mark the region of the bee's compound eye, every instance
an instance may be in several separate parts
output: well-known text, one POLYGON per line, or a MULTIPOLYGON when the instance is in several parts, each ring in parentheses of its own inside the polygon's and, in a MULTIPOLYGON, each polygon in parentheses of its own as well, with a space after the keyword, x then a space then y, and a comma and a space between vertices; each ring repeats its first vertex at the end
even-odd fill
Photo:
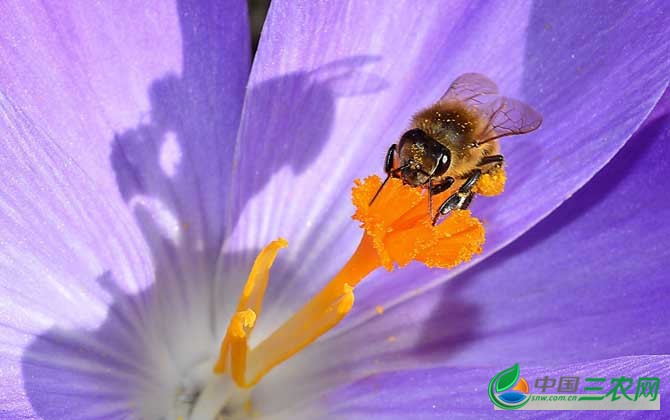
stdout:
POLYGON ((420 140, 424 139, 428 135, 422 130, 417 128, 409 130, 402 136, 409 139, 420 140))
POLYGON ((399 142, 399 148, 402 149, 404 145, 411 144, 420 144, 424 143, 426 138, 427 138, 427 134, 423 130, 419 129, 411 129, 403 134, 399 142))
POLYGON ((436 167, 433 173, 437 176, 444 174, 448 169, 450 165, 451 158, 451 154, 449 149, 440 144, 439 157, 437 161, 436 167))

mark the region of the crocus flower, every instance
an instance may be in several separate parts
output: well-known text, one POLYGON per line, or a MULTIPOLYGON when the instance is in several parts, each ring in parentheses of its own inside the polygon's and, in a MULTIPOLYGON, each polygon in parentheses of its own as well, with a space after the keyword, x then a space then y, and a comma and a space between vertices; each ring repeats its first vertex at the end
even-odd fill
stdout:
POLYGON ((179 1, 175 4, 143 2, 5 2, 0 7, 0 245, 0 415, 4 418, 196 418, 260 416, 295 418, 417 418, 491 415, 486 386, 492 375, 518 361, 532 373, 568 372, 579 375, 653 374, 667 381, 669 369, 667 323, 668 206, 663 198, 668 189, 669 97, 658 101, 668 86, 670 14, 666 3, 548 2, 368 2, 274 1, 251 70, 246 9, 243 2, 179 1), (238 319, 243 333, 253 325, 250 350, 286 322, 337 274, 357 248, 361 234, 350 198, 353 180, 381 172, 385 150, 403 132, 412 113, 438 99, 456 75, 473 71, 487 74, 507 92, 535 106, 544 116, 544 126, 535 133, 502 142, 508 181, 502 196, 476 198, 471 210, 487 230, 482 255, 449 271, 414 262, 391 272, 376 268, 356 289, 354 307, 336 328, 275 366, 251 388, 239 387, 239 378, 213 372, 223 340, 234 321, 248 275, 265 286, 262 314, 238 319))

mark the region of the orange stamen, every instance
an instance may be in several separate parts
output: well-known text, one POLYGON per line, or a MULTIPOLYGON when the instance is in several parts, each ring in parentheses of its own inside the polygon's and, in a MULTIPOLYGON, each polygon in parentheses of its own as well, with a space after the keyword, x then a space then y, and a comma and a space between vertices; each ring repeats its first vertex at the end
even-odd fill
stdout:
POLYGON ((289 245, 285 239, 281 238, 272 242, 263 249, 257 257, 252 268, 239 300, 237 310, 232 318, 221 346, 220 356, 214 368, 214 373, 224 373, 230 368, 232 377, 237 381, 242 378, 246 369, 246 363, 248 348, 247 343, 257 317, 260 313, 265 292, 269 279, 269 271, 279 250, 289 245))
MULTIPOLYGON (((430 267, 450 268, 468 260, 475 254, 481 252, 481 246, 484 241, 484 229, 481 223, 466 210, 454 211, 436 226, 432 226, 432 219, 428 212, 428 195, 423 190, 405 185, 399 180, 394 178, 390 179, 371 207, 367 204, 382 183, 378 176, 370 176, 363 182, 357 180, 353 192, 353 203, 358 208, 353 217, 360 222, 367 236, 371 237, 384 267, 388 270, 392 270, 394 262, 403 267, 413 260, 419 261, 430 267)), ((440 202, 454 191, 448 190, 434 197, 436 202, 440 202)))
MULTIPOLYGON (((392 270, 395 264, 402 267, 415 259, 430 267, 448 268, 468 260, 476 253, 480 253, 484 238, 484 229, 481 223, 470 215, 470 211, 454 211, 436 226, 432 226, 432 219, 428 212, 428 194, 420 189, 407 186, 397 179, 390 179, 371 207, 367 205, 381 184, 380 177, 372 176, 362 181, 357 180, 352 192, 356 212, 353 218, 361 222, 364 234, 357 248, 349 260, 325 287, 282 325, 253 349, 249 349, 248 340, 260 312, 270 269, 279 249, 288 245, 283 239, 272 242, 257 257, 239 301, 237 311, 232 318, 221 346, 220 356, 214 368, 215 373, 229 373, 238 386, 247 388, 253 386, 274 367, 306 347, 340 322, 354 304, 354 288, 370 273, 380 267, 392 270)), ((454 191, 448 191, 436 197, 437 201, 454 191)))

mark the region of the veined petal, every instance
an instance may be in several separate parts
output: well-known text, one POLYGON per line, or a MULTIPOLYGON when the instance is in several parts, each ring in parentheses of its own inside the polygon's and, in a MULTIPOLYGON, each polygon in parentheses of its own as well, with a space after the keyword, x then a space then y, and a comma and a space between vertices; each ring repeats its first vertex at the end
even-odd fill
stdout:
MULTIPOLYGON (((414 112, 438 99, 456 76, 469 70, 485 73, 500 85, 501 91, 524 100, 542 112, 545 125, 535 133, 501 142, 507 161, 508 184, 501 197, 477 199, 472 211, 484 220, 488 234, 483 256, 491 254, 530 228, 586 183, 619 149, 641 124, 667 85, 670 69, 664 44, 670 34, 669 15, 657 12, 666 6, 662 1, 626 6, 597 2, 577 8, 566 4, 520 3, 429 2, 417 9, 415 2, 362 2, 342 3, 277 1, 272 4, 250 80, 238 144, 233 213, 230 219, 232 233, 226 249, 235 257, 243 250, 254 250, 280 234, 293 243, 284 262, 278 261, 279 285, 267 291, 281 302, 277 315, 266 317, 278 322, 316 290, 346 260, 358 238, 358 227, 349 219, 353 209, 346 198, 353 179, 382 171, 383 157, 390 143, 396 142, 414 112)), ((458 270, 448 273, 414 266, 392 274, 380 272, 364 283, 354 312, 374 316, 374 305, 387 305, 452 277, 458 270)), ((240 258, 237 263, 248 268, 251 259, 240 258)))
POLYGON ((13 418, 26 418, 36 415, 46 419, 61 417, 76 407, 82 410, 82 416, 95 412, 100 415, 126 412, 130 390, 135 389, 141 373, 138 348, 150 322, 141 310, 142 301, 118 303, 116 313, 109 308, 120 296, 137 294, 151 286, 154 276, 151 255, 139 230, 121 204, 103 195, 93 187, 90 177, 43 132, 0 93, 0 166, 3 172, 0 187, 0 236, 2 244, 0 256, 0 380, 3 385, 2 399, 3 414, 13 418), (103 324, 109 325, 106 335, 88 334, 103 324), (100 395, 100 406, 90 403, 100 395), (93 381, 76 380, 81 378, 97 379, 93 381))
POLYGON ((138 407, 151 419, 151 407, 136 400, 150 393, 152 402, 162 409, 174 402, 175 388, 161 389, 160 384, 178 384, 195 359, 206 357, 190 349, 194 346, 215 351, 220 336, 214 331, 211 301, 214 263, 222 240, 222 224, 233 149, 249 62, 248 32, 245 3, 183 1, 176 4, 89 3, 2 3, 3 24, 0 33, 0 158, 3 162, 0 189, 0 219, 3 252, 0 261, 3 342, 0 350, 3 380, 3 411, 15 417, 37 415, 46 419, 124 415, 138 407))
MULTIPOLYGON (((170 242, 180 252, 196 254, 206 251, 215 258, 221 243, 225 198, 232 162, 232 154, 249 66, 249 38, 246 5, 241 2, 201 2, 187 0, 176 2, 67 2, 49 1, 40 3, 6 2, 0 7, 3 23, 0 33, 0 89, 92 177, 103 192, 121 198, 136 215, 150 243, 170 242)), ((157 244, 151 246, 157 255, 172 252, 157 244)))
MULTIPOLYGON (((498 371, 514 363, 515 359, 506 364, 491 365, 487 367, 416 369, 375 374, 352 384, 346 385, 321 397, 319 402, 324 411, 321 416, 331 418, 366 419, 372 417, 383 419, 469 418, 494 417, 494 407, 487 394, 488 383, 498 371)), ((531 380, 546 376, 553 378, 565 376, 590 377, 606 377, 605 393, 610 389, 610 379, 623 376, 633 378, 635 383, 639 377, 660 377, 660 394, 664 395, 668 387, 666 382, 670 375, 670 355, 637 355, 632 356, 565 365, 531 365, 519 362, 522 376, 531 380)), ((575 418, 579 412, 561 411, 548 412, 544 411, 508 412, 495 412, 495 417, 515 419, 520 418, 575 418)), ((612 419, 613 412, 601 411, 589 411, 589 418, 612 419)), ((645 412, 644 418, 664 418, 668 415, 661 405, 662 412, 645 412)), ((626 418, 639 416, 639 412, 616 412, 626 418)))

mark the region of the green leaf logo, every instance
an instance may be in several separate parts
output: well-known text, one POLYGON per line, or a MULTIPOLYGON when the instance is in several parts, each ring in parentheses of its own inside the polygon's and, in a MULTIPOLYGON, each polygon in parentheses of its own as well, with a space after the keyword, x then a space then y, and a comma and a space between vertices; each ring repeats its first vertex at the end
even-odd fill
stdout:
POLYGON ((495 386, 497 394, 511 388, 518 382, 520 374, 520 369, 518 363, 511 367, 502 371, 497 375, 498 380, 495 386))
POLYGON ((526 398, 522 402, 511 404, 513 403, 508 403, 498 398, 497 394, 502 393, 514 387, 519 382, 520 376, 520 368, 517 362, 517 364, 496 374, 491 380, 488 387, 488 395, 493 404, 500 408, 508 410, 514 410, 523 407, 531 398, 526 398))

